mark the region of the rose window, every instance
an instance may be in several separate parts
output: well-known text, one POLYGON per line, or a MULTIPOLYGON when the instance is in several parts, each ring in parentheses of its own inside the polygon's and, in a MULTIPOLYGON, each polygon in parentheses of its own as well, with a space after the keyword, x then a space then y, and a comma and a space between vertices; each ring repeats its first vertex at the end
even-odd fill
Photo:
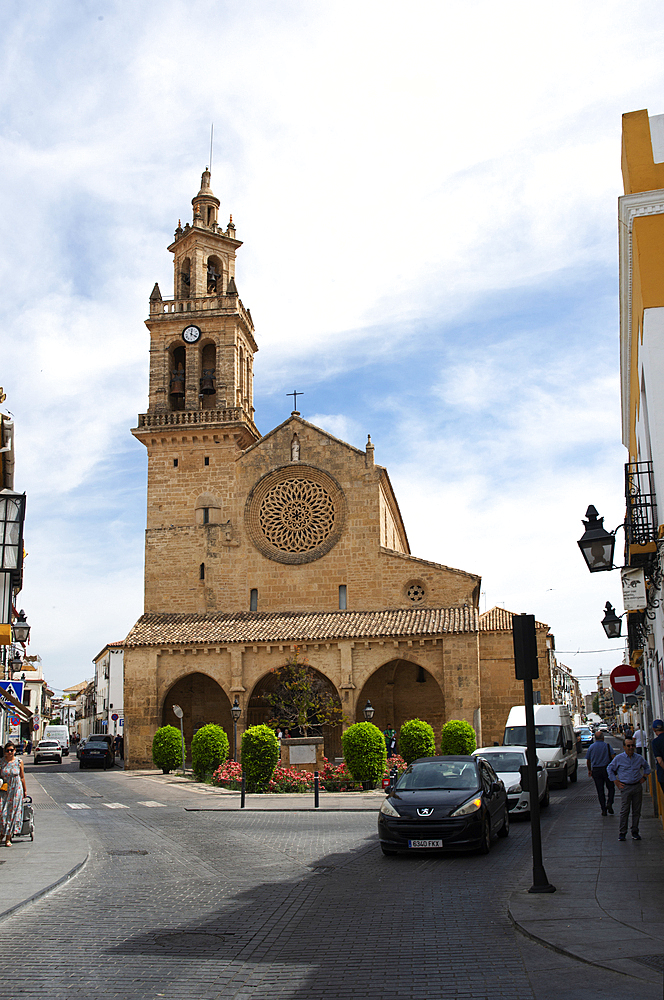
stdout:
POLYGON ((424 600, 425 594, 424 588, 418 584, 414 584, 408 588, 407 595, 411 602, 418 603, 424 600))
POLYGON ((267 492, 260 505, 258 514, 260 527, 264 536, 275 548, 288 553, 305 553, 316 549, 328 539, 335 527, 335 507, 329 492, 320 484, 308 479, 291 479, 276 484, 267 492))

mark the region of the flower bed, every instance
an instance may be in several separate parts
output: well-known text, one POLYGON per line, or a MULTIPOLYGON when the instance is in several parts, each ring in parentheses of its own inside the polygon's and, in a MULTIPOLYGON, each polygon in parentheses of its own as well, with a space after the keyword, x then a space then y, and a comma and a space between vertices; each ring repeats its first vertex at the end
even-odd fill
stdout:
POLYGON ((394 755, 393 757, 388 759, 383 777, 389 777, 393 768, 396 768, 398 776, 404 773, 408 766, 407 762, 399 755, 394 755))
MULTIPOLYGON (((273 793, 299 793, 312 792, 314 785, 314 774, 310 772, 300 772, 288 767, 277 767, 265 791, 273 793)), ((330 792, 350 792, 363 790, 361 783, 355 782, 345 763, 336 766, 323 757, 324 766, 320 774, 320 790, 330 792)), ((212 774, 212 784, 233 790, 240 790, 242 771, 240 763, 233 761, 227 761, 212 774)), ((403 773, 408 766, 404 760, 398 755, 388 760, 384 775, 389 778, 392 767, 396 767, 399 775, 403 773)))
POLYGON ((271 779, 267 787, 267 791, 275 793, 301 793, 313 791, 314 785, 314 774, 311 772, 301 772, 289 767, 278 767, 275 770, 271 779))
POLYGON ((241 786, 242 770, 240 763, 235 761, 227 761, 222 765, 213 773, 211 781, 214 785, 234 790, 240 790, 241 786))

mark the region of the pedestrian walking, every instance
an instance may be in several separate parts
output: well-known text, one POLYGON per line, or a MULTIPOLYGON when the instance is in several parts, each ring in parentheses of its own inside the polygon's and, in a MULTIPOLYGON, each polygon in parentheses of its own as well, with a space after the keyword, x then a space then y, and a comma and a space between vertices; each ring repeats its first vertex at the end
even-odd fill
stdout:
POLYGON ((644 757, 636 754, 636 745, 633 738, 627 738, 624 742, 624 752, 615 756, 608 766, 607 771, 609 778, 614 781, 621 794, 621 801, 619 835, 619 841, 625 841, 627 832, 630 810, 632 815, 631 831, 633 840, 642 840, 639 831, 639 824, 642 801, 642 786, 647 775, 651 773, 650 765, 644 757))
POLYGON ((664 795, 664 721, 660 719, 655 719, 652 726, 654 734, 654 738, 651 745, 652 751, 656 761, 656 769, 657 779, 664 795))
POLYGON ((2 783, 0 790, 0 819, 1 823, 0 836, 5 847, 11 846, 11 837, 20 834, 23 821, 23 801, 27 793, 23 765, 22 761, 16 759, 16 748, 13 742, 9 741, 4 747, 4 756, 0 764, 0 779, 2 783))
POLYGON ((587 769, 595 784, 599 801, 602 816, 606 816, 607 812, 612 815, 614 814, 613 806, 615 794, 615 784, 608 778, 607 768, 613 757, 613 753, 609 744, 605 742, 603 731, 595 734, 594 741, 590 746, 586 754, 587 769), (604 792, 608 792, 608 796, 604 792))
POLYGON ((644 756, 644 748, 646 744, 646 738, 645 734, 639 726, 633 733, 633 737, 635 741, 636 747, 636 752, 644 756))

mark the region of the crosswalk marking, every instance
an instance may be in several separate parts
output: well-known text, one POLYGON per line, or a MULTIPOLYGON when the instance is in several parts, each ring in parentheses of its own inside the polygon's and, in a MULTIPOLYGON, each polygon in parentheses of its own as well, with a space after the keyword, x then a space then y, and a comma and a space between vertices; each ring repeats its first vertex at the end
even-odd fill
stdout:
POLYGON ((90 805, 83 803, 67 803, 68 807, 74 809, 91 809, 90 805))
POLYGON ((129 806, 121 803, 115 802, 110 803, 102 803, 106 808, 113 809, 129 809, 129 806))
POLYGON ((144 801, 140 801, 136 804, 148 807, 167 807, 165 803, 160 802, 152 800, 146 800, 144 801))

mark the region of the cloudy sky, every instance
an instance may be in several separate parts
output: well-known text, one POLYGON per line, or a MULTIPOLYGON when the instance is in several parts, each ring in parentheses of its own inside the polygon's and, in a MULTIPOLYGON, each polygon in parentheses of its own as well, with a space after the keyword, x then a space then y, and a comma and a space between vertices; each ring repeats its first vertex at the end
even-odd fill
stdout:
POLYGON ((415 555, 482 574, 482 604, 532 613, 552 627, 561 656, 590 691, 597 671, 620 663, 623 649, 605 638, 599 622, 607 598, 621 610, 618 574, 588 575, 576 545, 585 508, 594 502, 611 528, 621 522, 624 450, 620 442, 617 252, 621 114, 642 108, 664 113, 663 10, 654 2, 588 2, 424 2, 226 0, 0 0, 0 163, 2 174, 1 382, 16 422, 17 488, 28 493, 25 585, 19 601, 33 626, 31 652, 40 652, 51 685, 59 689, 91 675, 91 659, 107 642, 122 638, 141 612, 146 453, 128 432, 147 403, 148 335, 143 323, 153 282, 172 295, 170 241, 178 218, 187 219, 209 154, 210 122, 216 128, 212 183, 224 222, 232 211, 240 240, 237 286, 257 325, 256 420, 263 433, 288 416, 295 387, 303 416, 361 448, 371 432, 377 462, 389 468, 415 555))

